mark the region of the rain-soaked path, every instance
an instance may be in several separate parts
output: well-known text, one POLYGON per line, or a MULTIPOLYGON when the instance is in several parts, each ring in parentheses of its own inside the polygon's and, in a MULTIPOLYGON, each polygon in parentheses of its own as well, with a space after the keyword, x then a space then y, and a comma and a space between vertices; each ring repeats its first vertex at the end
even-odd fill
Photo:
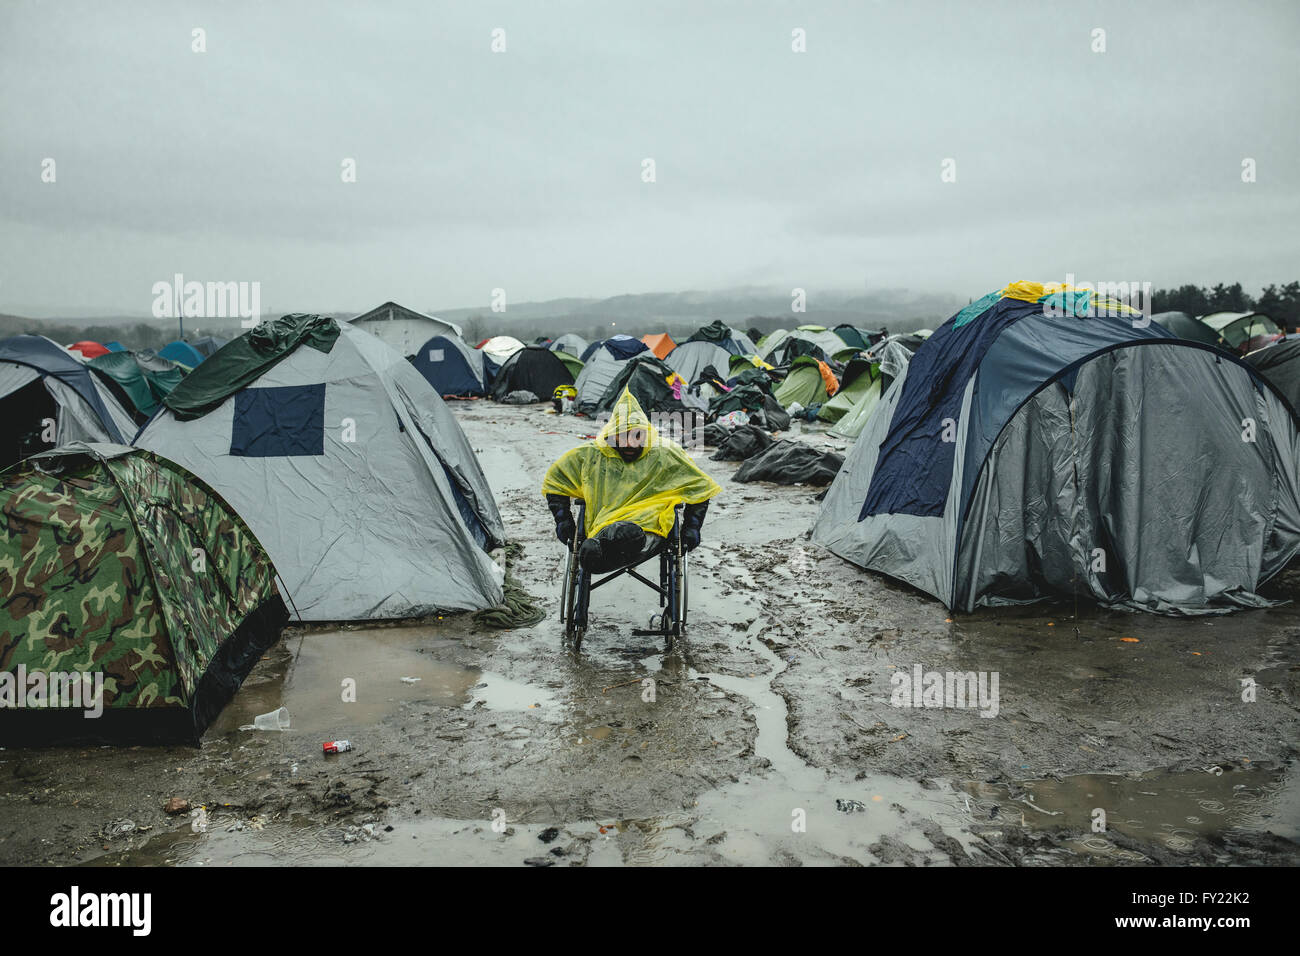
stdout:
POLYGON ((198 748, 0 751, 0 862, 170 863, 207 866, 428 863, 565 865, 674 864, 1296 863, 1300 802, 1295 770, 1298 611, 1292 607, 1191 623, 1089 612, 1075 625, 1060 607, 950 618, 937 601, 863 573, 814 548, 802 537, 816 513, 815 489, 739 485, 729 478, 735 466, 697 458, 723 485, 692 563, 691 630, 678 651, 666 656, 654 638, 633 636, 653 608, 646 590, 624 579, 603 590, 580 657, 562 648, 556 616, 562 556, 537 489, 546 465, 592 427, 589 421, 479 403, 455 406, 498 497, 508 527, 526 550, 512 572, 552 613, 534 629, 477 632, 463 615, 406 626, 294 631, 262 662, 198 748), (927 668, 999 672, 999 712, 892 707, 891 677, 920 663, 927 668), (291 713, 292 727, 282 734, 246 730, 255 716, 282 706, 291 713), (168 817, 160 806, 171 795, 190 800, 191 814, 168 817), (1237 688, 1243 675, 1258 681, 1258 701, 1244 707, 1237 688), (348 738, 355 750, 324 758, 321 742, 348 738))

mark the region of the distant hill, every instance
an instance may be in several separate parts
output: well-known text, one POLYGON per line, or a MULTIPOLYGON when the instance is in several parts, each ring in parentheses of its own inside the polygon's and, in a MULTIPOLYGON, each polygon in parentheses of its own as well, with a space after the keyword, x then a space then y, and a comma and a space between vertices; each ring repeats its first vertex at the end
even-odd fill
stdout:
POLYGON ((667 331, 677 339, 717 319, 742 330, 755 326, 764 331, 810 324, 832 327, 842 323, 868 328, 887 327, 892 331, 909 331, 923 327, 935 327, 968 303, 961 297, 893 290, 866 293, 818 292, 809 295, 804 313, 792 313, 789 290, 744 289, 728 291, 630 294, 601 299, 561 299, 541 302, 507 303, 506 312, 494 313, 488 308, 446 308, 427 310, 464 326, 467 340, 508 333, 526 341, 540 336, 576 332, 590 339, 624 331, 630 334, 667 331))
MULTIPOLYGON (((621 332, 637 335, 667 331, 675 338, 687 337, 699 327, 719 319, 743 331, 755 326, 764 331, 810 324, 832 327, 843 322, 865 328, 887 327, 894 332, 937 326, 967 303, 957 296, 891 290, 862 293, 810 292, 804 313, 792 313, 789 290, 747 289, 713 292, 691 291, 667 293, 625 294, 602 299, 570 297, 539 302, 507 303, 506 312, 495 313, 488 307, 427 308, 413 301, 403 304, 457 322, 465 329, 465 338, 473 343, 490 335, 509 334, 526 341, 572 331, 591 339, 621 332)), ((32 318, 0 314, 0 337, 26 333, 43 334, 63 344, 86 339, 103 342, 118 340, 129 348, 158 348, 177 337, 177 321, 133 316, 32 318)), ((186 320, 186 336, 211 335, 230 338, 242 333, 238 318, 186 320)), ((328 313, 345 320, 361 312, 328 313)))

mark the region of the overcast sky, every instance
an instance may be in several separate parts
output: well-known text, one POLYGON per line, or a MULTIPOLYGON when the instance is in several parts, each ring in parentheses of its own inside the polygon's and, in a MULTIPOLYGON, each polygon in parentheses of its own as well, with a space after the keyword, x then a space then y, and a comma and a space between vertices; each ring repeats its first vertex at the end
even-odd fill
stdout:
POLYGON ((0 313, 149 313, 153 284, 178 272, 195 281, 260 281, 264 311, 362 310, 389 298, 420 308, 487 305, 493 288, 505 288, 508 301, 750 286, 852 289, 931 288, 968 297, 1018 278, 1152 281, 1157 286, 1241 279, 1248 288, 1300 278, 1300 68, 1300 3, 1044 3, 598 2, 22 3, 0 0, 0 313), (356 160, 357 182, 342 182, 343 159, 356 160), (1255 160, 1257 182, 1241 182, 1245 158, 1255 160), (806 53, 792 51, 794 29, 806 30, 806 53), (205 30, 206 52, 192 52, 194 28, 205 30), (41 182, 45 159, 54 159, 56 182, 41 182), (496 28, 505 31, 506 52, 491 52, 496 28), (955 160, 956 182, 940 179, 947 158, 955 160), (656 182, 643 182, 644 159, 654 159, 656 182), (1093 52, 1095 28, 1104 29, 1105 52, 1093 52))

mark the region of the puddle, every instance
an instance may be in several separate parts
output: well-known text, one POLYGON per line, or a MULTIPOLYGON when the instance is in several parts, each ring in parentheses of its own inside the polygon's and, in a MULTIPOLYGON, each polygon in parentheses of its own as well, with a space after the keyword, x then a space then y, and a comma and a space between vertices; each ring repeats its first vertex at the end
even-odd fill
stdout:
POLYGON ((559 720, 562 716, 557 696, 549 690, 513 681, 501 675, 488 671, 479 673, 479 682, 471 689, 472 697, 467 707, 482 707, 495 711, 525 711, 534 713, 548 720, 559 720))
POLYGON ((971 817, 996 824, 999 820, 1033 830, 1076 829, 1089 835, 1064 843, 1079 853, 1112 857, 1119 862, 1143 862, 1146 858, 1132 850, 1121 848, 1106 835, 1111 832, 1176 853, 1191 853, 1203 839, 1233 831, 1245 833, 1269 832, 1293 841, 1300 840, 1300 776, 1293 767, 1284 771, 1219 767, 1187 772, 1158 771, 1132 776, 1085 774, 1006 785, 971 784, 966 787, 971 817), (1094 833, 1094 818, 1104 824, 1106 830, 1094 833))
POLYGON ((292 717, 289 733, 344 734, 352 727, 371 726, 393 712, 398 702, 423 701, 437 706, 460 707, 470 699, 470 690, 484 678, 480 671, 443 662, 427 650, 432 636, 426 628, 386 628, 303 634, 289 640, 283 650, 288 654, 283 666, 259 682, 247 682, 208 732, 225 734, 252 723, 255 716, 285 706, 292 717))
POLYGON ((393 713, 400 702, 421 702, 448 708, 484 708, 496 711, 520 711, 556 721, 562 717, 557 695, 549 690, 514 681, 496 673, 444 662, 436 656, 441 641, 428 630, 417 628, 381 628, 299 635, 277 651, 284 657, 248 681, 208 732, 213 733, 241 732, 256 716, 284 706, 292 717, 289 732, 346 736, 350 728, 372 726, 393 713))

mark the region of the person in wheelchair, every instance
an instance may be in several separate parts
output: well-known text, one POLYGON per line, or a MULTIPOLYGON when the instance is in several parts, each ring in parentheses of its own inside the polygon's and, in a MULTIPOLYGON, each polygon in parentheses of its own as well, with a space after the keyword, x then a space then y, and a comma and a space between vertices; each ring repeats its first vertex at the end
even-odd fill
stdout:
POLYGON ((685 505, 680 532, 686 551, 698 547, 709 500, 721 492, 721 487, 692 461, 679 444, 661 436, 651 424, 635 398, 625 389, 615 404, 611 417, 594 439, 566 452, 549 468, 541 487, 556 523, 556 535, 567 547, 573 543, 576 527, 570 499, 581 499, 585 534, 577 555, 583 569, 596 575, 642 562, 659 551, 672 531, 678 504, 685 505))

